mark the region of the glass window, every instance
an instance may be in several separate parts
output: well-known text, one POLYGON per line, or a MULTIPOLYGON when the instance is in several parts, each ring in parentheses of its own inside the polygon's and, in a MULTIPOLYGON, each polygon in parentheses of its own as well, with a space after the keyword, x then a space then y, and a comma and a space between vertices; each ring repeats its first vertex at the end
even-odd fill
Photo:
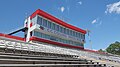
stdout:
POLYGON ((83 37, 85 41, 85 33, 83 36, 83 37))
POLYGON ((66 30, 66 34, 69 35, 68 33, 69 33, 67 28, 66 30))
POLYGON ((72 33, 73 33, 71 29, 71 35, 72 37, 72 33))
POLYGON ((37 36, 37 34, 35 30, 34 32, 34 36, 37 36))
POLYGON ((49 35, 46 35, 46 38, 49 39, 49 35))
POLYGON ((43 19, 43 26, 47 27, 47 20, 43 19))
POLYGON ((62 32, 62 27, 60 25, 60 32, 62 32))
POLYGON ((73 31, 73 36, 75 36, 75 31, 73 31))
POLYGON ((72 31, 72 36, 74 36, 74 31, 72 31))
POLYGON ((50 22, 50 29, 52 29, 52 22, 50 22))
POLYGON ((43 35, 42 34, 42 33, 38 33, 38 37, 41 37, 41 39, 43 35))
POLYGON ((75 37, 77 37, 77 32, 75 32, 75 37))
POLYGON ((71 35, 73 36, 73 30, 71 35))
POLYGON ((65 29, 64 27, 63 33, 65 34, 65 29))
POLYGON ((66 40, 66 45, 68 42, 68 40, 66 40))
POLYGON ((82 39, 85 39, 85 37, 83 33, 82 35, 82 39))
POLYGON ((57 32, 57 25, 55 23, 55 29, 57 32))
POLYGON ((59 43, 60 41, 59 37, 58 39, 57 39, 59 43))
POLYGON ((48 28, 50 28, 50 21, 48 21, 48 28))
POLYGON ((61 38, 59 38, 59 42, 62 42, 61 38))
POLYGON ((52 28, 54 31, 55 25, 54 23, 51 23, 52 28))
POLYGON ((83 39, 83 34, 81 34, 81 39, 83 39))
POLYGON ((53 29, 53 23, 51 21, 51 27, 49 28, 53 29))
POLYGON ((46 26, 48 29, 48 21, 46 19, 46 26))
POLYGON ((70 30, 70 34, 72 37, 72 30, 70 30))
POLYGON ((45 38, 45 36, 42 32, 42 38, 45 38))
POLYGON ((70 40, 68 40, 68 44, 70 44, 70 40))
POLYGON ((63 38, 62 40, 61 38, 62 42, 63 44, 64 42, 63 38))
POLYGON ((64 33, 67 34, 67 30, 68 29, 64 28, 64 33))
POLYGON ((70 35, 70 30, 68 28, 68 35, 70 35))
POLYGON ((64 28, 62 26, 62 33, 64 33, 64 28))
POLYGON ((59 31, 59 25, 56 25, 56 30, 59 31))
POLYGON ((70 41, 70 44, 72 44, 72 41, 70 41))
POLYGON ((79 38, 81 38, 81 33, 79 33, 79 38))
POLYGON ((48 39, 49 39, 49 35, 45 34, 45 38, 48 39))
POLYGON ((34 36, 40 37, 41 33, 36 31, 34 31, 34 36))
POLYGON ((67 44, 67 40, 65 40, 66 45, 67 44))
POLYGON ((72 29, 71 31, 71 37, 72 35, 72 29))
POLYGON ((42 18, 38 16, 37 19, 37 24, 42 25, 42 18))

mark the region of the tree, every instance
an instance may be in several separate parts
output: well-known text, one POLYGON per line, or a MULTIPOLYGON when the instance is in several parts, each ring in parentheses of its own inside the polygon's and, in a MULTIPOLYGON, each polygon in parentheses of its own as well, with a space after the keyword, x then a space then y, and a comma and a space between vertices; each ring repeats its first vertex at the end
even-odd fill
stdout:
POLYGON ((106 52, 102 49, 97 50, 100 52, 106 52))
POLYGON ((116 41, 116 42, 111 44, 109 45, 111 46, 107 47, 106 51, 109 53, 120 55, 120 42, 116 41))

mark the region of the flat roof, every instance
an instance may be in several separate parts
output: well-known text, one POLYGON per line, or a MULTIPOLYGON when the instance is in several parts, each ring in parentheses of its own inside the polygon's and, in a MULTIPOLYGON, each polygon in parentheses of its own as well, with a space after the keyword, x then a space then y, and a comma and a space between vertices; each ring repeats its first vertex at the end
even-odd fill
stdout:
POLYGON ((86 34, 86 31, 77 27, 74 26, 63 21, 45 12, 39 9, 35 11, 30 17, 30 19, 31 19, 37 15, 43 16, 44 17, 52 21, 65 27, 76 31, 79 32, 84 33, 82 34, 86 34))

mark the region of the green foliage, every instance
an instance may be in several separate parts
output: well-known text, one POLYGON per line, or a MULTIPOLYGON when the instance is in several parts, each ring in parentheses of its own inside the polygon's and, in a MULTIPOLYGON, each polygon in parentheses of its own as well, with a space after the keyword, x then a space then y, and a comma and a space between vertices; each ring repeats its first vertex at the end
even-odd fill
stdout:
POLYGON ((97 51, 102 52, 106 52, 104 50, 100 49, 97 51))
POLYGON ((109 45, 111 46, 107 47, 106 51, 109 53, 120 55, 120 42, 116 41, 116 42, 111 44, 109 45))

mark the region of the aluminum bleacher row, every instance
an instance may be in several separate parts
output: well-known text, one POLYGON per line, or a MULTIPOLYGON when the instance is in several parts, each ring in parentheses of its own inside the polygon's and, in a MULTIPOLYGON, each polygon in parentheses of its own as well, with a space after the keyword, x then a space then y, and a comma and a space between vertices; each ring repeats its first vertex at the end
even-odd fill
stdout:
POLYGON ((120 57, 112 56, 111 55, 95 53, 87 50, 81 50, 66 48, 60 47, 53 45, 42 43, 43 44, 33 41, 35 42, 30 43, 24 42, 22 38, 19 40, 15 37, 11 39, 11 36, 5 35, 4 36, 0 36, 0 61, 4 61, 2 62, 0 62, 0 66, 6 66, 4 65, 9 66, 7 65, 12 66, 12 65, 15 66, 33 66, 31 67, 36 66, 34 67, 39 66, 48 67, 46 66, 53 67, 53 66, 60 67, 71 67, 75 66, 75 67, 79 66, 84 67, 107 67, 103 64, 99 64, 98 62, 92 62, 91 60, 87 60, 81 57, 85 56, 90 57, 97 59, 102 59, 109 60, 119 63, 120 61, 120 57), (6 62, 7 64, 4 63, 6 62))

